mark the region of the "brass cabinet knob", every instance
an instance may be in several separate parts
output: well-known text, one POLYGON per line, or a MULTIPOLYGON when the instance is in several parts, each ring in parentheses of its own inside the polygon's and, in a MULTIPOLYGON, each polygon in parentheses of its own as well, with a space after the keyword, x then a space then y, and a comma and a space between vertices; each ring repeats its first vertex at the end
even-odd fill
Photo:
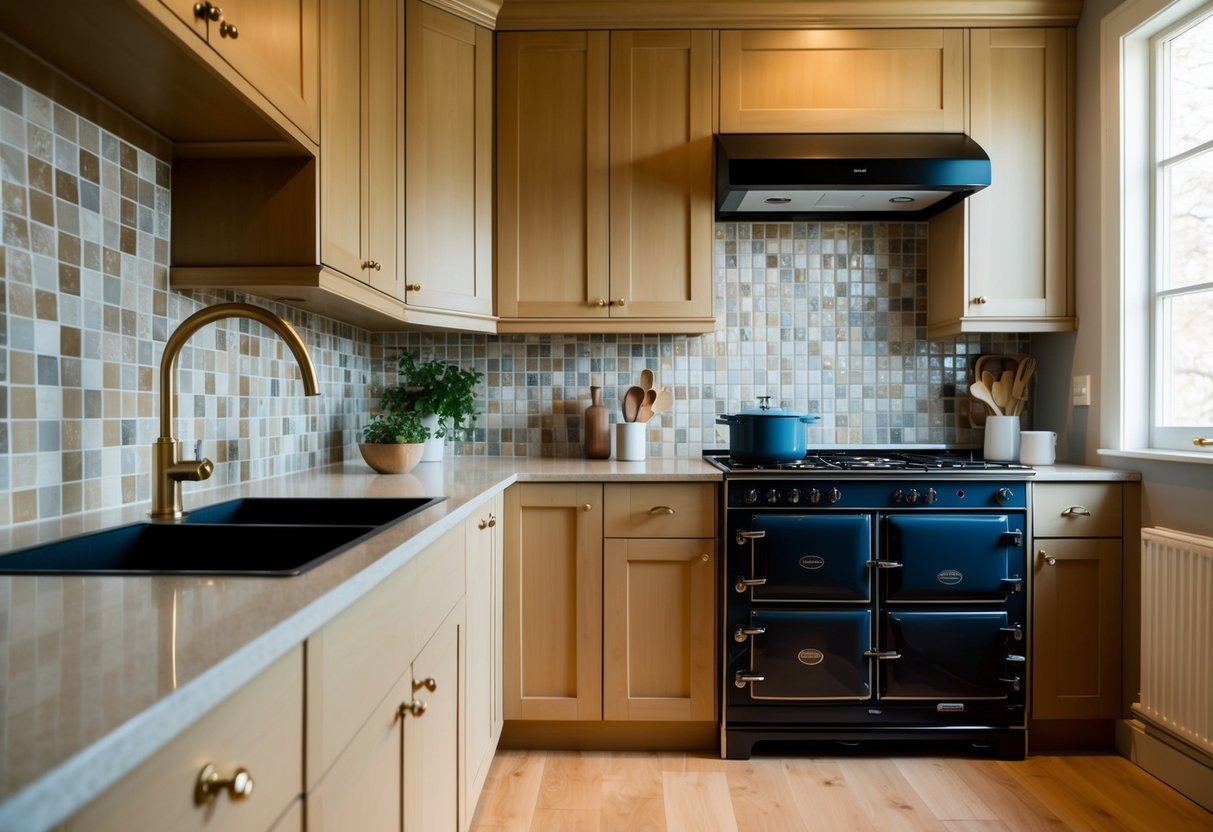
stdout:
POLYGON ((401 704, 398 709, 398 716, 403 717, 411 715, 415 717, 420 717, 424 715, 427 709, 427 704, 423 701, 414 699, 410 702, 401 704))
POLYGON ((1193 439, 1193 444, 1198 447, 1204 447, 1213 446, 1213 439, 1205 437, 1197 437, 1193 439))
POLYGON ((1039 557, 1047 566, 1054 566, 1056 563, 1056 558, 1049 555, 1043 548, 1037 552, 1039 557))
POLYGON ((600 297, 596 299, 596 302, 591 302, 591 305, 599 307, 604 307, 608 305, 607 301, 603 298, 600 297))
POLYGON ((615 305, 621 307, 625 306, 625 299, 621 297, 617 300, 612 302, 614 306, 615 305))
POLYGON ((219 28, 220 36, 234 40, 238 38, 239 34, 237 27, 233 24, 223 21, 222 21, 219 28))
POLYGON ((584 512, 588 512, 592 511, 592 505, 588 503, 584 504, 583 503, 582 509, 584 512))
POLYGON ((980 305, 988 304, 988 297, 983 295, 972 298, 972 303, 980 305))
POLYGON ((710 562, 711 558, 710 554, 705 552, 706 553, 701 553, 700 558, 702 562, 710 562))
POLYGON ((435 692, 437 687, 435 678, 428 677, 420 681, 413 681, 412 686, 413 692, 424 688, 428 691, 435 692))
POLYGON ((195 804, 201 806, 213 802, 220 792, 227 790, 230 800, 237 801, 245 799, 252 794, 254 783, 250 773, 242 767, 236 769, 231 778, 221 778, 213 764, 208 763, 202 768, 195 785, 195 804))
POLYGON ((494 515, 490 514, 488 521, 488 527, 495 527, 497 523, 497 519, 494 515))
POLYGON ((194 4, 194 13, 196 18, 214 21, 219 21, 223 14, 222 8, 214 5, 208 2, 200 2, 194 4))
POLYGON ((405 285, 406 291, 413 292, 419 292, 422 288, 421 284, 417 283, 409 283, 405 285))
POLYGON ((478 523, 478 529, 483 530, 487 528, 489 524, 487 520, 481 519, 478 523))
POLYGON ((365 269, 372 269, 376 271, 380 271, 382 264, 378 261, 371 260, 367 260, 361 265, 365 269))

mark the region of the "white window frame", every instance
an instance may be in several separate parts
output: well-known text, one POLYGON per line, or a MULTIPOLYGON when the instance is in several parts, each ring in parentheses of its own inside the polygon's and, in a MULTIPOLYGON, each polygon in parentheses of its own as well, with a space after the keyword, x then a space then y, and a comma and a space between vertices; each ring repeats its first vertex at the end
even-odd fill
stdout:
POLYGON ((1213 463, 1213 449, 1180 449, 1155 447, 1151 438, 1152 360, 1154 346, 1150 328, 1154 302, 1151 279, 1154 253, 1153 234, 1153 157, 1152 148, 1153 56, 1151 39, 1173 27, 1206 6, 1210 0, 1129 0, 1102 19, 1100 39, 1101 117, 1101 198, 1102 348, 1109 365, 1101 396, 1100 455, 1109 455, 1213 463))

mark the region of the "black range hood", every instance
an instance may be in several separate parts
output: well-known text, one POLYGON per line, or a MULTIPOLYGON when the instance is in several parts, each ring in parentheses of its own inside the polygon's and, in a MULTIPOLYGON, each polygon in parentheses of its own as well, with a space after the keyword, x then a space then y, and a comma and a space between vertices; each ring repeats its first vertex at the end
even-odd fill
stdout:
POLYGON ((716 217, 722 220, 828 220, 917 221, 933 216, 991 184, 991 164, 986 152, 973 140, 962 134, 717 134, 716 139, 716 217))

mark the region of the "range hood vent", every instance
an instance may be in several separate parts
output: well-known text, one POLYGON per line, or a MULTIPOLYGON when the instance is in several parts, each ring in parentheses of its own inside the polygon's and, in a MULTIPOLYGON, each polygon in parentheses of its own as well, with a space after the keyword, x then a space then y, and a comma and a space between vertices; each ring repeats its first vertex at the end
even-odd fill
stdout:
POLYGON ((990 158, 976 142, 963 134, 720 134, 716 136, 716 218, 723 220, 848 220, 917 221, 933 216, 991 184, 990 158))

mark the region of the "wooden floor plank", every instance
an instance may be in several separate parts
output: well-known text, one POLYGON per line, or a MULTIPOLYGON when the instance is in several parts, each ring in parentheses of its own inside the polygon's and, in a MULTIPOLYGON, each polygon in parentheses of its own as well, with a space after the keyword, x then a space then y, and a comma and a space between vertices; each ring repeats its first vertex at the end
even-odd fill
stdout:
MULTIPOLYGON (((1104 795, 1094 789, 1060 765, 1057 757, 1037 756, 1020 763, 1000 763, 999 765, 1023 786, 1031 791, 1038 799, 1071 828, 1081 830, 1127 830, 1138 828, 1126 824, 1127 816, 1116 804, 1115 795, 1104 795)), ((1156 828, 1144 832, 1158 832, 1156 828)))
POLYGON ((1076 775, 1085 779, 1094 787, 1115 794, 1117 804, 1144 828, 1164 829, 1168 832, 1181 832, 1213 829, 1213 817, 1198 804, 1184 796, 1176 794, 1170 787, 1123 757, 1110 755, 1059 758, 1061 763, 1073 769, 1076 775))
POLYGON ((1029 790, 1025 790, 997 761, 985 760, 948 759, 947 765, 980 799, 994 811, 999 819, 1018 832, 1058 832, 1070 828, 1029 790))
POLYGON ((776 758, 755 758, 749 761, 736 761, 725 769, 734 815, 739 829, 749 832, 787 832, 787 818, 796 812, 796 802, 783 771, 782 761, 776 758))
POLYGON ((928 807, 936 818, 942 820, 998 820, 998 815, 978 797, 959 776, 942 759, 930 758, 907 758, 893 761, 898 770, 928 807))
POLYGON ((912 787, 901 774, 894 762, 888 759, 840 759, 839 764, 841 773, 864 808, 875 829, 885 832, 942 832, 942 825, 912 787))
POLYGON ((601 829, 599 812, 583 810, 551 809, 537 808, 535 813, 530 832, 597 832, 601 829))
POLYGON ((666 825, 669 832, 737 832, 738 828, 734 815, 726 775, 722 772, 689 772, 665 772, 663 776, 666 825))
POLYGON ((671 765, 676 771, 683 767, 681 759, 664 759, 656 754, 623 753, 611 756, 605 763, 600 814, 602 829, 620 829, 666 832, 665 820, 663 772, 671 765))
POLYGON ((947 832, 1015 832, 1000 820, 944 820, 943 825, 947 832))
POLYGON ((797 807, 799 826, 786 826, 810 832, 870 832, 874 828, 858 798, 853 792, 836 762, 828 760, 811 760, 791 759, 784 761, 783 768, 797 807))
POLYGON ((591 812, 597 815, 601 808, 603 779, 609 754, 602 752, 551 751, 546 754, 546 762, 535 808, 591 812))
POLYGON ((472 827, 480 832, 525 832, 530 829, 545 764, 545 754, 521 751, 498 751, 493 759, 483 792, 472 821, 472 827))

